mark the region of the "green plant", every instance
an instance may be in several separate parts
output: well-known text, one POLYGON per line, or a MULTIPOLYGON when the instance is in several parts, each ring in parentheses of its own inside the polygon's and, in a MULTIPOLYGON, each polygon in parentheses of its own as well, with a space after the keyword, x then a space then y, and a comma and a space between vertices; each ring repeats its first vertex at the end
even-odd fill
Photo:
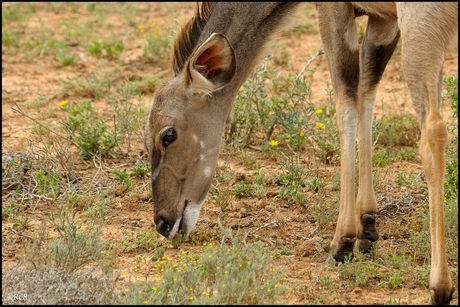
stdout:
POLYGON ((407 172, 403 169, 400 171, 395 171, 396 175, 396 178, 395 183, 408 186, 412 186, 417 179, 419 178, 419 174, 412 172, 407 172))
POLYGON ((265 194, 266 190, 263 185, 255 183, 253 184, 252 185, 252 189, 256 195, 260 198, 262 198, 265 194))
POLYGON ((275 259, 279 258, 284 255, 285 256, 291 255, 294 251, 290 250, 286 247, 283 247, 279 252, 276 248, 273 254, 273 258, 275 259))
POLYGON ((309 207, 311 211, 313 217, 318 224, 317 224, 319 228, 323 228, 326 225, 338 215, 339 207, 338 205, 339 201, 334 198, 331 202, 325 202, 325 200, 318 195, 317 197, 317 201, 309 207))
POLYGON ((415 274, 416 272, 415 282, 420 285, 427 289, 429 288, 430 280, 431 267, 428 263, 427 265, 419 266, 415 267, 415 274))
POLYGON ((252 196, 253 192, 251 186, 243 181, 239 181, 236 186, 233 190, 233 194, 235 195, 236 199, 241 198, 248 197, 252 196))
POLYGON ((37 194, 46 196, 51 198, 55 198, 59 195, 60 191, 60 179, 58 174, 53 170, 47 170, 41 169, 35 174, 35 178, 38 185, 37 194))
POLYGON ((82 215, 94 218, 98 218, 102 220, 104 220, 112 211, 112 210, 107 203, 108 203, 108 200, 105 200, 101 201, 97 201, 88 207, 87 209, 82 215))
POLYGON ((256 172, 253 172, 253 174, 255 181, 256 184, 260 185, 264 186, 263 185, 267 184, 268 180, 268 177, 263 170, 260 170, 260 165, 257 164, 256 167, 256 172))
POLYGON ((377 139, 378 136, 377 144, 385 146, 393 146, 398 145, 411 147, 415 147, 416 143, 420 141, 420 136, 421 132, 419 122, 413 115, 407 113, 400 115, 389 115, 385 114, 380 120, 376 119, 374 120, 373 139, 377 139))
POLYGON ((20 43, 21 34, 10 31, 2 30, 2 46, 5 46, 9 48, 14 47, 19 47, 20 43))
POLYGON ((99 75, 94 72, 91 76, 87 77, 80 77, 68 78, 63 80, 63 87, 61 93, 62 96, 68 95, 71 90, 76 94, 85 97, 89 97, 97 99, 107 96, 110 91, 112 84, 108 76, 111 73, 103 73, 99 75))
POLYGON ((80 156, 84 159, 90 159, 92 155, 110 156, 114 157, 117 155, 112 149, 117 145, 117 141, 121 138, 116 135, 114 130, 108 130, 108 126, 106 124, 107 120, 103 119, 100 119, 91 125, 89 123, 83 126, 78 126, 77 128, 78 136, 77 140, 78 152, 80 156))
POLYGON ((388 305, 401 305, 401 295, 397 301, 396 298, 391 298, 390 296, 390 299, 388 303, 388 305))
POLYGON ((287 289, 279 283, 283 273, 283 269, 274 267, 269 252, 264 249, 260 241, 253 244, 247 244, 237 235, 233 235, 231 229, 224 228, 218 220, 219 227, 226 238, 232 243, 230 247, 218 246, 212 242, 203 246, 201 255, 191 253, 181 252, 176 260, 169 258, 157 262, 153 272, 161 274, 157 280, 139 281, 130 285, 129 289, 121 303, 142 304, 146 302, 154 304, 271 304, 279 302, 280 296, 287 293, 287 289))
POLYGON ((211 194, 213 195, 212 202, 223 210, 228 206, 233 198, 234 192, 233 190, 227 189, 221 192, 218 192, 214 190, 211 190, 211 194))
POLYGON ((383 286, 389 286, 394 289, 395 288, 399 287, 403 282, 403 277, 397 273, 389 273, 387 276, 387 280, 384 281, 378 284, 378 286, 382 287, 383 286))
POLYGON ((66 272, 71 273, 88 264, 95 261, 99 264, 104 271, 108 272, 109 268, 109 262, 111 258, 110 251, 106 250, 107 241, 100 239, 102 225, 98 220, 91 219, 84 221, 76 217, 76 210, 71 207, 57 206, 57 211, 45 214, 46 219, 42 224, 34 240, 33 244, 25 246, 19 258, 29 267, 37 268, 42 267, 54 267, 61 268, 66 272), (46 223, 50 224, 52 231, 48 232, 46 227, 46 223))
POLYGON ((407 149, 403 148, 397 152, 397 156, 399 157, 399 160, 403 160, 408 161, 414 160, 417 154, 415 149, 413 148, 407 149))
POLYGON ((13 228, 26 229, 30 229, 33 225, 33 224, 29 218, 24 216, 18 216, 12 219, 16 222, 13 224, 13 228))
POLYGON ((91 100, 85 99, 80 103, 67 103, 68 100, 64 101, 64 105, 60 107, 62 111, 68 112, 67 118, 67 122, 63 122, 64 126, 68 126, 68 129, 73 132, 79 127, 85 124, 93 117, 95 109, 91 106, 91 100))
POLYGON ((148 34, 144 33, 144 29, 148 31, 148 29, 145 29, 143 25, 139 25, 139 29, 146 40, 146 44, 143 49, 143 56, 148 60, 154 62, 158 62, 163 60, 169 55, 169 51, 171 47, 167 39, 167 35, 162 33, 162 28, 160 27, 155 28, 152 22, 151 30, 147 33, 148 34))
POLYGON ((122 171, 115 169, 114 170, 112 173, 115 180, 121 183, 126 184, 129 188, 132 184, 132 182, 129 178, 130 174, 128 173, 127 173, 126 169, 122 171))
POLYGON ((64 66, 72 65, 75 61, 79 59, 79 57, 73 53, 67 54, 65 49, 59 49, 57 52, 56 56, 54 59, 54 60, 59 62, 60 63, 64 66))
POLYGON ((157 247, 155 250, 155 256, 157 260, 162 259, 164 257, 165 249, 162 247, 157 247))
POLYGON ((389 151, 388 153, 386 149, 375 152, 374 151, 372 158, 373 166, 376 167, 384 167, 391 163, 391 157, 389 151))
POLYGON ((305 182, 306 187, 307 187, 312 190, 316 192, 314 193, 318 193, 318 192, 322 187, 323 182, 321 178, 315 177, 314 177, 310 180, 307 179, 305 182))
MULTIPOLYGON (((263 135, 264 142, 277 139, 286 143, 295 151, 301 150, 308 141, 305 129, 308 125, 314 110, 310 101, 310 83, 300 73, 296 78, 291 74, 284 78, 276 75, 276 71, 267 68, 268 58, 266 58, 263 64, 256 67, 248 80, 243 86, 243 90, 239 92, 233 108, 233 117, 227 142, 233 147, 245 148, 263 135), (285 81, 281 89, 278 83, 280 79, 285 81), (269 95, 274 90, 277 94, 269 95), (273 134, 277 134, 276 139, 273 134)), ((271 146, 278 146, 278 140, 276 144, 271 146)), ((264 144, 261 148, 264 152, 264 144)))
POLYGON ((146 174, 151 171, 151 168, 150 163, 145 163, 139 160, 135 162, 135 164, 131 169, 130 176, 142 177, 146 174))
POLYGON ((154 92, 161 83, 162 78, 156 75, 152 76, 153 75, 143 75, 139 81, 132 81, 135 87, 137 93, 140 93, 145 94, 154 92))
POLYGON ((447 197, 457 194, 458 196, 458 76, 454 76, 443 79, 447 93, 442 96, 444 102, 450 100, 452 112, 450 118, 453 123, 449 129, 449 131, 452 135, 450 142, 448 142, 446 150, 446 163, 445 192, 447 197))
POLYGON ((15 216, 15 212, 18 205, 17 203, 13 201, 9 204, 2 205, 2 220, 5 219, 12 220, 15 216))
MULTIPOLYGON (((123 235, 121 244, 120 249, 126 252, 132 252, 137 250, 141 250, 150 251, 158 248, 162 246, 161 235, 157 232, 151 229, 138 230, 131 232, 120 226, 118 228, 122 231, 123 235)), ((159 254, 161 251, 159 249, 159 254)), ((163 252, 164 255, 164 249, 163 252)))
MULTIPOLYGON (((431 238, 430 231, 431 227, 430 222, 430 213, 427 202, 424 205, 420 207, 407 223, 407 227, 411 235, 408 241, 408 248, 413 251, 415 256, 425 260, 430 260, 431 242, 431 238)), ((456 230, 458 227, 458 210, 457 195, 452 195, 448 197, 447 196, 443 207, 444 211, 444 220, 445 226, 444 228, 446 244, 446 251, 447 259, 458 259, 458 235, 456 230)))
POLYGON ((280 197, 297 202, 305 202, 306 198, 302 193, 302 186, 305 185, 305 182, 307 175, 304 170, 304 166, 300 161, 300 156, 296 154, 287 158, 280 158, 279 162, 280 166, 281 172, 274 175, 275 182, 281 185, 280 190, 280 197))
POLYGON ((399 256, 396 251, 393 252, 389 254, 388 255, 386 258, 387 262, 391 265, 392 268, 396 269, 400 269, 406 265, 409 261, 410 260, 405 258, 406 251, 407 250, 403 249, 400 254, 399 256))
POLYGON ((106 57, 110 59, 112 59, 120 54, 125 48, 125 47, 122 42, 117 41, 119 40, 105 41, 99 42, 99 40, 95 39, 92 43, 87 46, 88 51, 91 55, 99 57, 106 57))
POLYGON ((241 158, 244 166, 245 166, 250 169, 257 169, 258 165, 258 164, 256 161, 256 157, 254 153, 252 152, 241 150, 240 153, 241 158))

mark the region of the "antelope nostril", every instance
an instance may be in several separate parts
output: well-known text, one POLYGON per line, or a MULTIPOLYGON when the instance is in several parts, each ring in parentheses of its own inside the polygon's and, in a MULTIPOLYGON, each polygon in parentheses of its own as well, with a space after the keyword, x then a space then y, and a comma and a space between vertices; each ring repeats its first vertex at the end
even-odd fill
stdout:
POLYGON ((169 236, 168 226, 163 219, 160 219, 160 220, 157 224, 156 228, 159 233, 165 237, 168 238, 169 236))

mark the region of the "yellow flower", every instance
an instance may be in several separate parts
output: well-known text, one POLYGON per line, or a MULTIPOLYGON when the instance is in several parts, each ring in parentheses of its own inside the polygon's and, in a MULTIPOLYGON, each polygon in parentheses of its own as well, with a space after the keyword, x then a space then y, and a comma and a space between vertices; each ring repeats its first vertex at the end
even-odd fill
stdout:
POLYGON ((301 132, 299 135, 301 138, 304 134, 304 132, 301 132))
POLYGON ((318 109, 315 111, 317 114, 321 114, 322 113, 322 109, 318 109))
POLYGON ((138 28, 141 29, 145 27, 143 25, 139 25, 138 28))
POLYGON ((269 145, 273 146, 277 146, 279 143, 280 142, 274 140, 270 142, 269 145))
POLYGON ((68 99, 65 100, 58 103, 60 106, 64 106, 68 101, 68 99))
POLYGON ((323 130, 325 129, 325 126, 321 123, 320 123, 316 125, 318 128, 318 129, 323 130))
POLYGON ((159 36, 156 34, 153 36, 156 38, 159 36))

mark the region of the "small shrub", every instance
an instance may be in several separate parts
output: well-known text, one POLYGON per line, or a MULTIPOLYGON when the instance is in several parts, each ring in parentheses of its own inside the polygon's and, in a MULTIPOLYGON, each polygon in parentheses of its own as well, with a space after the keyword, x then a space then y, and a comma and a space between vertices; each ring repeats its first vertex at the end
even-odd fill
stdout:
POLYGON ((121 303, 140 304, 147 302, 153 304, 211 304, 215 305, 228 304, 272 304, 279 303, 282 295, 287 294, 287 289, 279 283, 285 270, 274 267, 269 252, 262 247, 264 245, 260 241, 253 244, 246 244, 238 235, 234 236, 231 229, 223 228, 219 220, 219 227, 223 233, 232 243, 231 247, 219 246, 212 242, 203 247, 201 255, 183 252, 179 254, 180 260, 174 262, 169 258, 157 262, 153 272, 161 274, 160 280, 139 281, 130 285, 129 290, 122 299, 121 303))
POLYGON ((59 49, 54 60, 62 64, 62 66, 66 66, 71 65, 76 61, 80 58, 79 57, 73 53, 67 54, 65 49, 59 49))
POLYGON ((131 169, 130 176, 142 177, 146 174, 151 171, 151 168, 150 163, 145 163, 139 160, 138 159, 135 164, 131 169))
POLYGON ((51 267, 62 268, 66 273, 71 273, 88 264, 94 261, 98 263, 106 273, 109 269, 110 251, 106 250, 107 241, 100 240, 101 230, 101 222, 97 219, 90 219, 83 221, 76 217, 76 210, 71 207, 57 206, 57 212, 45 214, 46 219, 42 224, 34 240, 33 244, 24 246, 24 250, 18 257, 28 267, 51 267), (50 224, 52 231, 47 232, 46 223, 50 224))
POLYGON ((302 186, 305 185, 305 182, 307 175, 304 170, 304 166, 300 161, 300 155, 295 155, 288 158, 280 158, 279 162, 280 164, 281 172, 274 175, 275 182, 282 185, 280 188, 280 196, 285 199, 292 200, 296 202, 305 202, 306 198, 302 193, 302 186))
POLYGON ((380 127, 380 129, 373 129, 373 138, 376 139, 379 131, 380 133, 377 143, 386 147, 398 145, 402 146, 415 147, 417 142, 419 142, 421 133, 419 121, 412 115, 408 113, 401 115, 395 115, 391 116, 385 115, 379 120, 380 124, 374 123, 374 127, 380 127))
POLYGON ((100 42, 96 39, 92 43, 88 45, 88 51, 91 55, 99 57, 106 57, 110 59, 112 59, 120 54, 125 48, 125 47, 122 42, 117 41, 119 40, 108 41, 104 41, 100 42))
POLYGON ((236 199, 241 198, 248 197, 252 196, 253 192, 251 186, 243 181, 239 181, 236 186, 233 190, 233 194, 235 195, 236 199))

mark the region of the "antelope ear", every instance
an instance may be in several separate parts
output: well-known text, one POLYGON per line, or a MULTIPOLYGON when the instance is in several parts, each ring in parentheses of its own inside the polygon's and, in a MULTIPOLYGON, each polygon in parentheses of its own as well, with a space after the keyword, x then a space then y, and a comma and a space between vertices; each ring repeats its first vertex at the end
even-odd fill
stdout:
POLYGON ((210 95, 214 91, 220 89, 229 83, 235 75, 236 69, 236 60, 235 53, 227 38, 223 34, 217 33, 213 33, 208 39, 195 49, 185 66, 185 72, 184 77, 185 87, 194 94, 203 94, 210 95))

